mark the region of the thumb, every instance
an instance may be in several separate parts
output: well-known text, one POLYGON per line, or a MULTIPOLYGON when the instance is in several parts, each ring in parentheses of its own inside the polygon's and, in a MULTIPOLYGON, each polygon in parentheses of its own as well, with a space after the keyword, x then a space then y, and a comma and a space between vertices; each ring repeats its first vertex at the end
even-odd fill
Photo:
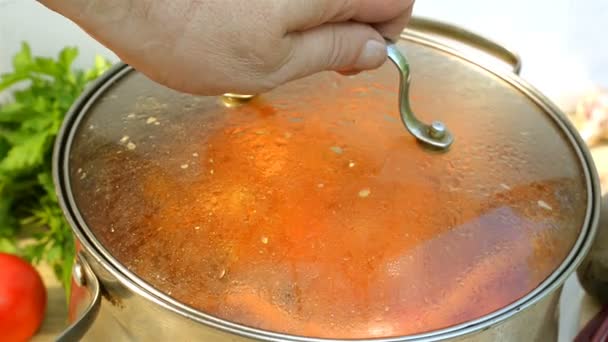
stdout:
POLYGON ((378 68, 385 62, 387 57, 386 44, 383 38, 375 29, 368 25, 351 22, 325 24, 306 31, 290 33, 287 37, 290 42, 291 51, 289 59, 279 71, 281 79, 288 81, 308 76, 321 71, 337 71, 351 73, 378 68))

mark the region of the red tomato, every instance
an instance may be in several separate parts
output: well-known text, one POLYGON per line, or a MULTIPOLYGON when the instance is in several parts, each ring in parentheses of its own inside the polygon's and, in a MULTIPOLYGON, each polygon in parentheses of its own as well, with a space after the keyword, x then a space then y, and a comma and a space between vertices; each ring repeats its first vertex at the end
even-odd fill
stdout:
POLYGON ((0 253, 0 341, 5 342, 23 342, 29 340, 38 330, 43 320, 46 308, 46 290, 39 274, 31 265, 17 256, 0 253))

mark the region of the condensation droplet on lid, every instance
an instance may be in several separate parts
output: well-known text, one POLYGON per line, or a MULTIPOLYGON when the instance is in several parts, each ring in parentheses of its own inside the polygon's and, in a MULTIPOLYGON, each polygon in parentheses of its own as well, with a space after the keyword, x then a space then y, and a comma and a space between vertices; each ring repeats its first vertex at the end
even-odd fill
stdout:
POLYGON ((150 117, 146 120, 146 124, 152 124, 157 122, 157 119, 156 118, 151 116, 152 117, 150 117))
POLYGON ((214 174, 214 169, 212 169, 208 172, 212 175, 214 174))
POLYGON ((136 145, 134 143, 130 142, 127 144, 127 148, 130 150, 134 150, 136 147, 136 145))
POLYGON ((512 188, 507 185, 503 183, 499 185, 501 186, 501 187, 506 190, 512 190, 510 189, 512 188))
POLYGON ((324 188, 325 185, 322 183, 320 183, 316 186, 319 188, 324 188))
POLYGON ((121 143, 125 143, 129 140, 129 136, 123 136, 120 140, 121 143))
POLYGON ((268 244, 269 242, 269 238, 265 236, 264 235, 261 239, 261 242, 264 244, 268 244))
POLYGON ((350 161, 348 166, 350 167, 348 168, 354 168, 356 164, 355 162, 351 161, 350 161))
POLYGON ((158 125, 156 126, 160 125, 160 122, 157 121, 153 124, 156 125, 158 125))
POLYGON ((83 172, 80 177, 81 180, 85 179, 87 175, 85 172, 83 172))
POLYGON ((135 113, 130 113, 127 115, 128 116, 126 117, 130 119, 135 118, 136 114, 135 116, 135 113))
POLYGON ((82 173, 83 169, 82 171, 82 168, 78 168, 77 171, 78 174, 82 173))
POLYGON ((549 204, 541 200, 540 200, 536 203, 538 203, 538 206, 546 210, 552 211, 553 209, 549 204))
POLYGON ((342 148, 338 146, 333 146, 329 148, 331 149, 330 150, 335 153, 338 154, 342 154, 344 152, 342 148))
POLYGON ((371 190, 367 188, 365 189, 360 190, 358 195, 362 198, 366 198, 371 194, 371 190))
POLYGON ((96 127, 94 125, 90 125, 89 128, 89 130, 92 130, 96 127))
POLYGON ((182 169, 186 169, 190 166, 187 164, 182 164, 181 167, 182 169))
POLYGON ((192 154, 193 157, 198 157, 199 155, 199 154, 195 152, 195 153, 192 154))
POLYGON ((200 226, 195 226, 194 229, 196 230, 200 230, 200 226))
POLYGON ((226 270, 224 269, 222 269, 219 275, 219 279, 223 279, 224 278, 226 274, 226 270))

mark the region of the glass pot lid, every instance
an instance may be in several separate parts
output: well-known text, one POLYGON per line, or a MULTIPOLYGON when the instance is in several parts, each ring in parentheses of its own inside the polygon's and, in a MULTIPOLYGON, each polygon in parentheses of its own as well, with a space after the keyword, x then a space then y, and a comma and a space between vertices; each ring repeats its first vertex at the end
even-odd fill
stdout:
POLYGON ((585 224, 589 202, 589 180, 576 145, 552 113, 529 91, 466 60, 429 45, 402 40, 398 46, 407 53, 413 72, 410 92, 412 108, 423 121, 442 120, 457 138, 448 153, 433 153, 421 147, 399 121, 397 90, 399 75, 390 62, 380 69, 348 78, 328 72, 291 83, 237 106, 218 97, 197 97, 173 92, 126 68, 93 99, 73 128, 67 168, 73 200, 91 238, 99 242, 113 259, 158 290, 199 311, 251 327, 287 334, 323 338, 366 338, 398 336, 427 332, 475 320, 503 308, 532 292, 566 260, 585 224))

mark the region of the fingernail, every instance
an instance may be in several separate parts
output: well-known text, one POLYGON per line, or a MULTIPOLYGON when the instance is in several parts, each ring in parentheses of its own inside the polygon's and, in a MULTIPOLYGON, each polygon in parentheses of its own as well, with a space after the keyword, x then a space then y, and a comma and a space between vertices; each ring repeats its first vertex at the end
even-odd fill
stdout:
POLYGON ((378 67, 383 64, 387 56, 386 45, 382 43, 375 40, 369 40, 365 45, 358 59, 353 68, 359 70, 364 70, 373 69, 378 67))

